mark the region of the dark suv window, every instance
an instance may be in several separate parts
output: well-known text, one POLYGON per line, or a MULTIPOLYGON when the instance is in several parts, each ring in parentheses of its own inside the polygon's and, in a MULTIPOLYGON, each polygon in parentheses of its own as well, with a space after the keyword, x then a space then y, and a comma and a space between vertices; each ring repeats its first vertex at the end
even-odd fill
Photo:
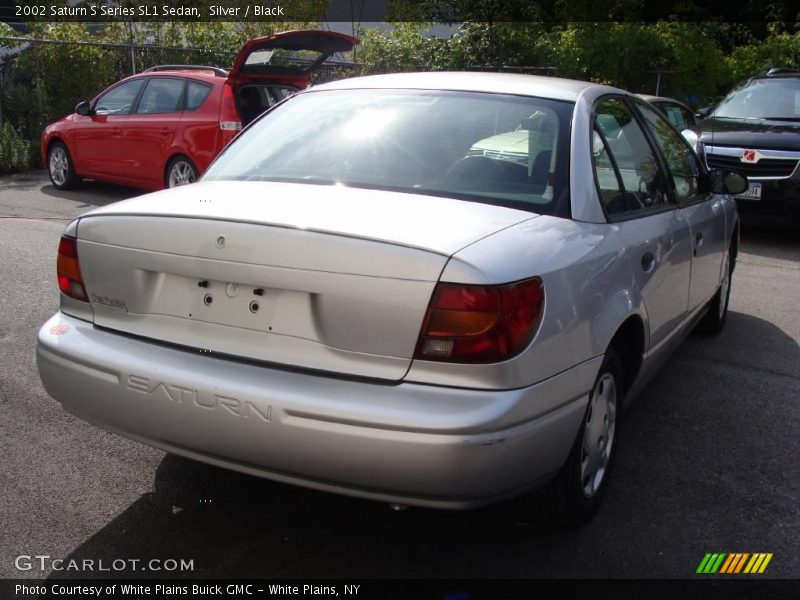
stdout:
POLYGON ((713 116, 722 118, 747 119, 800 120, 800 78, 776 78, 760 78, 751 80, 741 87, 731 92, 717 107, 713 112, 713 116))

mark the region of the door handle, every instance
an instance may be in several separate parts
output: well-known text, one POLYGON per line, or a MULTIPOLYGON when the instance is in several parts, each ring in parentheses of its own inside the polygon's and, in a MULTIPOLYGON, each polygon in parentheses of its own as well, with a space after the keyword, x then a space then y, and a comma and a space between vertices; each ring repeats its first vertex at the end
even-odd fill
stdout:
POLYGON ((641 261, 641 266, 643 271, 647 273, 651 272, 655 265, 655 257, 652 252, 648 251, 642 256, 641 261))

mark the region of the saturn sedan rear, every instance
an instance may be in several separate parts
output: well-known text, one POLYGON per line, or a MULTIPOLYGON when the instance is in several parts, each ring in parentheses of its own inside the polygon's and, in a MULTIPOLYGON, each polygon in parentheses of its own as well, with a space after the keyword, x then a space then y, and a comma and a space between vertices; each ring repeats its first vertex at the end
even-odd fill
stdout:
POLYGON ((37 358, 44 387, 72 413, 96 425, 171 452, 232 469, 298 485, 396 503, 455 508, 477 506, 531 491, 532 505, 565 525, 579 524, 595 513, 609 480, 624 406, 694 325, 715 333, 724 325, 737 245, 738 220, 729 193, 739 193, 747 183, 732 172, 707 172, 677 131, 658 113, 623 91, 581 82, 519 75, 437 73, 369 77, 315 87, 278 105, 245 131, 215 162, 200 183, 128 200, 87 213, 66 227, 57 258, 62 308, 39 332, 37 358))

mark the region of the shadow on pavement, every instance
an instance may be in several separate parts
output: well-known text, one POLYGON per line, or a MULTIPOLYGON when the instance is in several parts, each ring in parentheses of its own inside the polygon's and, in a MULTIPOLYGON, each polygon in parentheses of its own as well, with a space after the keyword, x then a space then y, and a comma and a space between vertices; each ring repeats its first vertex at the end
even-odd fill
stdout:
POLYGON ((41 187, 41 192, 45 195, 78 203, 76 207, 102 206, 148 193, 146 190, 136 189, 98 181, 84 181, 78 189, 72 190, 58 190, 49 181, 41 187))
POLYGON ((755 224, 744 221, 742 226, 741 239, 741 251, 748 254, 765 257, 796 261, 800 262, 800 221, 776 223, 772 226, 761 223, 755 224))
POLYGON ((716 337, 690 336, 643 393, 636 407, 622 422, 615 473, 602 509, 593 522, 578 531, 562 532, 529 521, 517 501, 460 513, 416 508, 394 513, 384 504, 311 491, 236 473, 167 454, 156 469, 153 492, 145 494, 72 552, 66 560, 161 559, 194 560, 194 571, 178 572, 127 570, 106 572, 54 571, 51 578, 113 577, 230 578, 319 578, 692 577, 699 561, 708 550, 766 548, 780 558, 770 568, 773 576, 786 576, 794 570, 793 538, 782 533, 796 521, 797 480, 788 466, 797 450, 796 386, 759 370, 755 346, 769 348, 770 356, 784 355, 785 361, 771 368, 791 369, 796 380, 800 354, 797 343, 773 323, 732 311, 724 334, 716 337))
POLYGON ((725 328, 718 336, 711 336, 696 334, 691 335, 677 350, 678 355, 691 356, 744 367, 762 370, 766 372, 800 378, 800 346, 795 339, 772 322, 747 314, 729 311, 725 328))
MULTIPOLYGON (((548 532, 514 518, 524 514, 520 503, 513 502, 473 511, 455 512, 415 509, 396 513, 383 504, 312 491, 235 473, 168 454, 157 469, 154 492, 143 496, 109 524, 72 553, 68 559, 124 557, 194 559, 194 573, 168 573, 126 571, 96 575, 115 577, 224 577, 236 578, 295 577, 351 577, 359 574, 371 577, 436 577, 443 570, 452 575, 455 570, 471 573, 473 560, 479 564, 486 559, 497 539, 502 539, 504 546, 526 540, 527 546, 543 544, 548 532)), ((94 576, 94 574, 52 573, 53 578, 94 576)))

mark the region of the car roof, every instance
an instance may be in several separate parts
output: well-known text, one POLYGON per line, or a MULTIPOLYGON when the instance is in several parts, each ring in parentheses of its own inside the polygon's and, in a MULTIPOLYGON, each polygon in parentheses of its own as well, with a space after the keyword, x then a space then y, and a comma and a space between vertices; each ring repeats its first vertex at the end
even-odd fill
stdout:
POLYGON ((421 73, 405 73, 378 75, 350 78, 315 86, 308 91, 312 92, 322 90, 379 88, 392 89, 398 88, 486 92, 541 97, 574 102, 586 89, 595 88, 627 94, 627 92, 588 82, 555 77, 489 72, 423 72, 421 73))
POLYGON ((648 102, 668 102, 676 104, 684 107, 691 111, 692 109, 684 103, 673 98, 643 94, 636 94, 637 97, 644 100, 648 102))
POLYGON ((184 76, 191 76, 203 79, 208 79, 212 80, 218 78, 211 69, 213 68, 210 66, 208 71, 195 68, 188 68, 184 69, 177 67, 173 69, 166 69, 155 71, 143 71, 135 75, 136 77, 143 76, 150 76, 169 75, 173 76, 177 75, 184 76))

